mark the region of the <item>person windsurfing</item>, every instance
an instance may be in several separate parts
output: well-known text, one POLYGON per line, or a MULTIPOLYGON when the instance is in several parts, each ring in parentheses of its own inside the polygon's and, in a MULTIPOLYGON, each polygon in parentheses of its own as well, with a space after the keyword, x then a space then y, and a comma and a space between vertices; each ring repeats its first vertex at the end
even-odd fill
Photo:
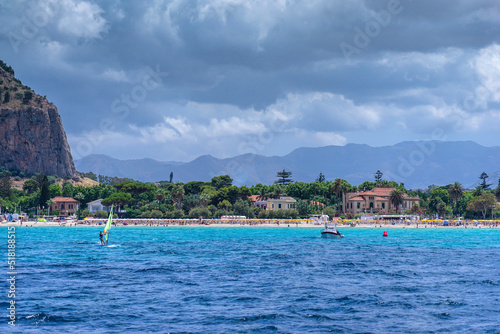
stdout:
POLYGON ((101 245, 104 245, 105 243, 104 239, 103 238, 103 237, 105 233, 106 232, 100 231, 100 239, 101 245))

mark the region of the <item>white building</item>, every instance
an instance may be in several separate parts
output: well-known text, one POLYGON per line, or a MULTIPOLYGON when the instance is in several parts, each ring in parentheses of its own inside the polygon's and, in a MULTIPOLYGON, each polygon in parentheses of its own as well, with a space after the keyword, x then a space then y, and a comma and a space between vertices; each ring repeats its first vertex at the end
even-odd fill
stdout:
POLYGON ((102 204, 102 200, 104 199, 97 199, 97 200, 87 203, 87 207, 90 212, 95 213, 99 210, 108 212, 110 211, 110 207, 109 206, 105 206, 102 204))

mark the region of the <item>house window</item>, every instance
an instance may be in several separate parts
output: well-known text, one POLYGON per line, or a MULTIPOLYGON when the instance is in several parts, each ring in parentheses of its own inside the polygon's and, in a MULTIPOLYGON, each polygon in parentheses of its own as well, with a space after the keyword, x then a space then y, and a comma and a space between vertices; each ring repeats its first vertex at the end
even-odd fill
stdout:
POLYGON ((373 201, 374 199, 373 195, 372 197, 371 195, 369 198, 370 201, 373 201))
POLYGON ((385 209, 385 203, 382 203, 382 208, 385 209))
POLYGON ((351 210, 353 207, 353 203, 351 201, 350 206, 351 210))
POLYGON ((281 209, 282 206, 280 202, 278 205, 279 210, 280 209, 281 209))
POLYGON ((73 204, 68 204, 68 209, 73 209, 73 204))
POLYGON ((64 209, 64 204, 61 204, 61 209, 64 209))
POLYGON ((370 202, 370 209, 374 208, 374 203, 372 202, 370 202))
POLYGON ((360 209, 360 204, 361 203, 357 202, 357 209, 360 209))

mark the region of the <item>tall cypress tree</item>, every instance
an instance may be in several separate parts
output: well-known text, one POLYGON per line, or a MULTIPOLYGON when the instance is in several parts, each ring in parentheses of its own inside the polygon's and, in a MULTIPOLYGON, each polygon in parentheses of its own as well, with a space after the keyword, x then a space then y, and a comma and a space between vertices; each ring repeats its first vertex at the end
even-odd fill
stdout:
POLYGON ((45 175, 38 175, 36 179, 39 187, 40 191, 39 203, 40 207, 47 207, 47 202, 50 198, 49 185, 48 177, 45 175))
POLYGON ((0 197, 5 198, 10 198, 11 194, 12 184, 11 178, 11 174, 9 171, 5 171, 1 173, 0 186, 0 197))

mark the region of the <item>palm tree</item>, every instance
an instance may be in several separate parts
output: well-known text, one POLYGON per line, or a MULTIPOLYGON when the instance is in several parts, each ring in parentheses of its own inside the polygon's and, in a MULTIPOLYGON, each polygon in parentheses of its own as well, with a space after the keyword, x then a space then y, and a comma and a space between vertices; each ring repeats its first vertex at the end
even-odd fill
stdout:
POLYGON ((161 202, 165 197, 165 193, 162 189, 158 189, 155 194, 155 198, 157 199, 158 203, 162 203, 161 202))
POLYGON ((268 194, 265 188, 263 187, 262 187, 259 192, 257 199, 260 201, 264 201, 268 199, 268 194))
POLYGON ((48 214, 50 217, 50 212, 51 206, 55 204, 55 202, 50 199, 51 200, 49 200, 46 202, 48 206, 48 214))
MULTIPOLYGON (((341 189, 342 198, 344 198, 347 193, 348 191, 349 193, 350 188, 348 183, 346 182, 348 181, 342 180, 344 181, 341 186, 340 191, 341 189)), ((343 200, 341 200, 341 205, 343 205, 343 200)))
POLYGON ((205 207, 211 202, 212 196, 210 194, 203 192, 200 195, 200 203, 201 203, 203 207, 205 207))
POLYGON ((174 199, 176 203, 177 208, 180 210, 181 208, 181 204, 182 198, 183 198, 185 193, 184 189, 182 185, 174 185, 173 188, 170 193, 171 195, 174 199))
POLYGON ((332 188, 332 190, 335 194, 336 195, 337 209, 338 211, 339 197, 339 196, 342 190, 343 180, 339 178, 336 178, 334 182, 331 188, 332 188))
POLYGON ((463 192, 464 190, 462 184, 458 182, 454 182, 449 189, 450 198, 452 199, 455 204, 456 213, 458 210, 458 200, 460 200, 463 196, 463 192))
POLYGON ((399 207, 402 203, 403 205, 404 195, 402 191, 398 189, 394 189, 390 194, 389 201, 390 199, 390 201, 396 209, 396 212, 398 212, 399 207))

